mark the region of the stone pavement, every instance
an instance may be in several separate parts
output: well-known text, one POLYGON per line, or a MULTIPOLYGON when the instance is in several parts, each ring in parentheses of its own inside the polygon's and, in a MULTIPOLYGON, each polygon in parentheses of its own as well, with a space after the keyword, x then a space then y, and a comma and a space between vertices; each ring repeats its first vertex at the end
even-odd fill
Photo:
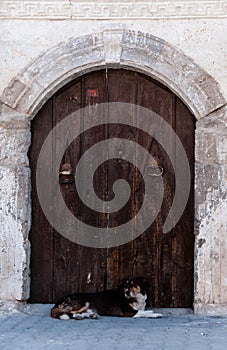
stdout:
POLYGON ((0 350, 7 350, 33 349, 44 350, 56 349, 99 350, 127 350, 157 350, 222 350, 227 349, 227 316, 211 316, 207 317, 195 315, 187 311, 177 310, 172 309, 162 310, 164 317, 160 319, 129 319, 109 317, 102 317, 98 320, 91 320, 87 319, 82 321, 71 320, 67 321, 62 321, 49 318, 50 305, 30 305, 22 312, 15 311, 10 314, 2 314, 0 318, 0 350))

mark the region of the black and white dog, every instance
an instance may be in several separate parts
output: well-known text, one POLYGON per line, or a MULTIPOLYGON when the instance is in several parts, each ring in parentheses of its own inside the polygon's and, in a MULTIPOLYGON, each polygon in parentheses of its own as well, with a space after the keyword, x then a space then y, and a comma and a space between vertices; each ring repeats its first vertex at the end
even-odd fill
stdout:
POLYGON ((51 317, 61 319, 61 320, 74 319, 80 320, 86 318, 96 319, 100 316, 136 317, 144 317, 155 318, 162 317, 162 315, 155 313, 151 310, 145 310, 148 288, 148 284, 146 279, 142 277, 125 279, 120 282, 118 289, 114 289, 95 293, 77 293, 69 295, 59 300, 51 310, 51 317))

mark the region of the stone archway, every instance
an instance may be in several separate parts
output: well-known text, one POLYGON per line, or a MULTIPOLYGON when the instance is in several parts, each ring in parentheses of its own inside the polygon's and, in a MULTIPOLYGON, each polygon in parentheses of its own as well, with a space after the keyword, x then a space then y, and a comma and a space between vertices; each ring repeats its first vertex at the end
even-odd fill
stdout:
POLYGON ((176 95, 180 97, 193 113, 197 119, 209 114, 223 105, 225 101, 215 80, 180 51, 167 43, 163 40, 146 33, 120 30, 108 30, 92 35, 88 35, 73 39, 66 43, 53 48, 45 53, 25 69, 23 73, 12 81, 10 85, 5 89, 1 98, 3 103, 23 114, 34 116, 44 102, 56 91, 74 78, 87 72, 105 67, 124 67, 139 71, 159 81, 170 88, 176 95))
POLYGON ((180 51, 162 40, 149 34, 124 30, 113 29, 94 34, 73 39, 48 51, 33 62, 5 89, 1 97, 2 103, 0 125, 3 136, 1 140, 2 145, 1 164, 1 181, 3 185, 1 192, 1 205, 4 210, 1 225, 3 229, 2 239, 8 255, 3 253, 3 272, 1 277, 4 281, 4 285, 1 291, 0 299, 25 300, 29 295, 29 245, 28 236, 30 225, 30 173, 27 155, 30 139, 29 120, 34 117, 46 100, 56 92, 59 88, 78 76, 93 70, 101 69, 105 67, 132 69, 150 76, 170 88, 188 107, 198 120, 196 129, 195 218, 195 232, 196 236, 195 257, 195 297, 194 304, 196 312, 220 312, 227 309, 227 284, 224 278, 227 262, 224 254, 227 250, 225 237, 226 223, 225 179, 224 174, 226 128, 224 123, 226 119, 226 103, 217 83, 213 78, 180 51))

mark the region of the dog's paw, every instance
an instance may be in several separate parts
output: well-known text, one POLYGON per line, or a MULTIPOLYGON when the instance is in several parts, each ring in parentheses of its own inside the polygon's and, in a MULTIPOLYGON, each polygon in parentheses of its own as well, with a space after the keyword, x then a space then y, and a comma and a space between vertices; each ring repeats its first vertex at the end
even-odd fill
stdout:
POLYGON ((99 317, 100 316, 96 313, 94 312, 90 314, 90 318, 93 319, 98 319, 99 317))
POLYGON ((67 314, 63 314, 59 317, 60 319, 61 320, 69 320, 70 318, 67 314))
POLYGON ((136 313, 137 314, 132 317, 136 318, 161 318, 162 316, 162 314, 156 313, 155 313, 151 310, 147 310, 143 311, 139 311, 136 313))
POLYGON ((73 314, 72 318, 73 316, 73 319, 78 320, 83 320, 84 318, 83 314, 82 314, 77 313, 73 314))
POLYGON ((90 313, 86 312, 82 313, 81 312, 81 316, 85 319, 86 317, 87 319, 90 318, 90 313))
POLYGON ((87 313, 84 313, 85 318, 96 319, 100 318, 99 317, 99 316, 96 312, 91 309, 89 309, 85 312, 87 313))
POLYGON ((154 313, 148 317, 153 318, 161 318, 164 316, 161 314, 152 312, 154 313))

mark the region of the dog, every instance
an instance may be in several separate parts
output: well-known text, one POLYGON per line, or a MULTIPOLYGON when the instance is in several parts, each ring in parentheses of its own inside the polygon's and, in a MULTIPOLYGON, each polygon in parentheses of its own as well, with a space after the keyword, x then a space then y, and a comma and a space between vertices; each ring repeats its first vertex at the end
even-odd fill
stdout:
POLYGON ((63 320, 67 320, 72 319, 81 320, 86 318, 97 319, 101 316, 132 317, 140 317, 159 318, 163 315, 155 313, 151 310, 145 310, 148 290, 148 284, 146 279, 142 277, 135 278, 123 279, 120 283, 117 289, 113 289, 101 292, 91 293, 75 293, 64 297, 55 304, 51 311, 51 317, 63 320))

